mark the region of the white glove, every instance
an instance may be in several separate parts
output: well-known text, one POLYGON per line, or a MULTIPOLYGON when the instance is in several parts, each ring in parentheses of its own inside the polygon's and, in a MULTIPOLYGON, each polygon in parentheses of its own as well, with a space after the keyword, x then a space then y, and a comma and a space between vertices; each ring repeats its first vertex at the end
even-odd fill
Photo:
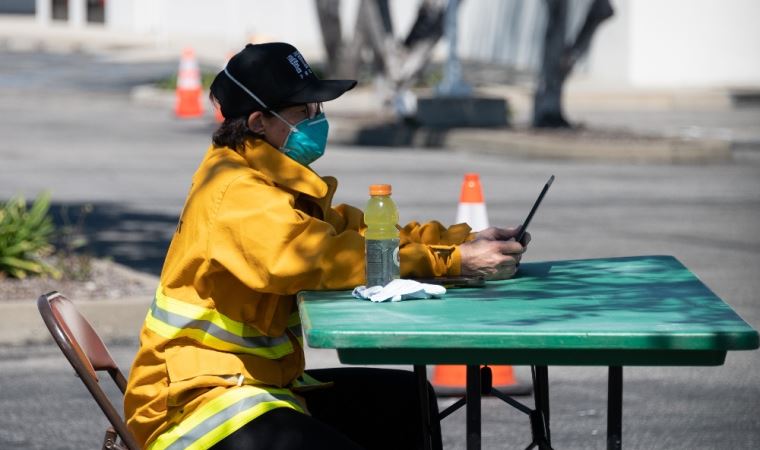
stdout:
POLYGON ((417 299, 438 298, 446 293, 446 288, 439 285, 423 283, 414 280, 404 279, 395 279, 384 286, 358 286, 353 290, 352 295, 357 298, 362 299, 369 300, 373 302, 396 301, 411 299, 417 299))

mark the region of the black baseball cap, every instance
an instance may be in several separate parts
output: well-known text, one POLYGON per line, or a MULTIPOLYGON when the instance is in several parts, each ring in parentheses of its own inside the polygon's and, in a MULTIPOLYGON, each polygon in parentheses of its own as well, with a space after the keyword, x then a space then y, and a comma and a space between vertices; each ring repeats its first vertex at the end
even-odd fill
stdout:
POLYGON ((210 88, 211 94, 219 103, 224 118, 235 118, 247 115, 255 111, 276 110, 295 105, 333 100, 354 87, 358 83, 354 80, 320 80, 298 50, 288 43, 266 43, 264 44, 247 44, 245 48, 230 59, 224 70, 218 73, 210 88))

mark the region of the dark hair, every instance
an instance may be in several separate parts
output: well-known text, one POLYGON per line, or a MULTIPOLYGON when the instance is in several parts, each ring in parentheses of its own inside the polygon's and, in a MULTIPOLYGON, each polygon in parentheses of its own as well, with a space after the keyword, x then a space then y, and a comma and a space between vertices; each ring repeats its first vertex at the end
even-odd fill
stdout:
MULTIPOLYGON (((264 139, 264 135, 250 130, 248 126, 248 115, 244 115, 236 118, 225 119, 214 132, 212 138, 213 144, 218 147, 227 147, 237 151, 242 151, 244 147, 247 138, 260 139, 264 139)), ((263 114, 269 118, 273 115, 269 112, 264 110, 263 114)), ((218 101, 210 94, 210 98, 213 103, 218 104, 218 101)))
POLYGON ((245 141, 247 137, 260 138, 261 136, 253 132, 248 128, 247 121, 247 117, 243 116, 232 119, 226 119, 222 122, 217 130, 213 133, 212 140, 213 144, 218 147, 226 147, 238 151, 243 151, 245 141))

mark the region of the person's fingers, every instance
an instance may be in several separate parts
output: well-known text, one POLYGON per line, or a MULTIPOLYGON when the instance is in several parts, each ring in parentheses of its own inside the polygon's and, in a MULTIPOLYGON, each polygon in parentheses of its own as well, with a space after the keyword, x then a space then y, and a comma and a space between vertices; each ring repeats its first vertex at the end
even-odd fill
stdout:
POLYGON ((496 250, 503 254, 508 255, 521 254, 526 250, 519 242, 513 241, 494 241, 494 247, 496 247, 496 250))
POLYGON ((516 226, 518 227, 498 228, 498 233, 499 237, 498 240, 502 240, 506 241, 512 239, 516 239, 520 232, 521 226, 516 226))
POLYGON ((527 246, 531 240, 531 234, 528 232, 526 232, 522 239, 521 243, 523 246, 527 246))
POLYGON ((513 240, 508 241, 494 240, 476 240, 460 244, 461 260, 461 268, 463 275, 484 275, 490 279, 507 279, 515 274, 525 248, 520 243, 513 240))
POLYGON ((497 238, 499 240, 507 240, 515 238, 519 232, 518 228, 496 228, 497 238))
POLYGON ((517 265, 516 264, 512 264, 506 266, 502 268, 502 273, 510 277, 516 273, 517 269, 517 265))
POLYGON ((513 228, 508 228, 490 227, 486 229, 481 231, 476 234, 476 239, 484 240, 505 241, 516 238, 519 233, 519 227, 513 228))
POLYGON ((512 260, 512 264, 509 264, 498 266, 491 271, 486 276, 487 279, 492 280, 501 280, 508 279, 515 275, 517 271, 517 266, 512 260))
POLYGON ((499 230, 495 227, 489 227, 477 233, 475 239, 478 240, 498 240, 499 230))
POLYGON ((512 255, 499 254, 497 260, 497 261, 494 265, 497 271, 500 271, 511 267, 515 267, 518 263, 517 259, 512 255))

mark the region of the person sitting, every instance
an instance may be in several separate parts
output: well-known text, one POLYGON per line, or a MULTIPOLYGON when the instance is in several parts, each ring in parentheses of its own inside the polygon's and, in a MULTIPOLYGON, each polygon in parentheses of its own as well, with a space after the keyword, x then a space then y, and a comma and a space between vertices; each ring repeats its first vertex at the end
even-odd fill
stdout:
MULTIPOLYGON (((140 346, 131 369, 123 405, 128 426, 142 446, 151 449, 283 449, 422 448, 424 432, 415 375, 409 371, 362 368, 307 370, 295 294, 302 290, 350 289, 365 282, 363 212, 348 205, 331 206, 338 180, 320 176, 308 166, 324 153, 329 126, 322 105, 356 86, 353 80, 320 80, 297 49, 286 43, 248 45, 232 58, 211 84, 211 99, 219 104, 225 120, 213 134, 212 142, 193 177, 191 187, 164 262, 159 285, 140 334, 140 346)), ((525 247, 513 239, 517 230, 491 228, 475 235, 465 223, 446 228, 437 222, 409 224, 401 230, 400 253, 402 277, 477 274, 503 279, 513 275, 525 247)), ((441 448, 440 429, 435 419, 431 432, 434 447, 441 448)), ((436 398, 430 386, 430 410, 437 412, 436 398)))

